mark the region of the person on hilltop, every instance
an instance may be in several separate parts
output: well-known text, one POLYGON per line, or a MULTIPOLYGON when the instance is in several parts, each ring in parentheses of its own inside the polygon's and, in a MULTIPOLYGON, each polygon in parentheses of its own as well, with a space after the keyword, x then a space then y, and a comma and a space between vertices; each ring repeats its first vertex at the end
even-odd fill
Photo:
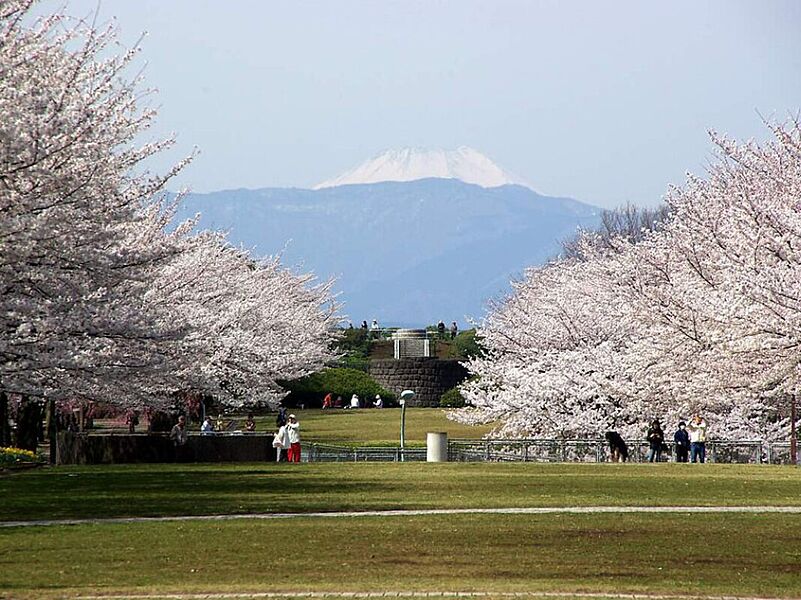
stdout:
POLYGON ((300 426, 294 414, 290 414, 288 418, 288 422, 285 427, 287 434, 289 444, 289 448, 287 454, 287 458, 288 462, 299 463, 301 458, 301 449, 300 426))
POLYGON ((363 320, 361 326, 359 327, 363 330, 367 331, 368 329, 368 325, 366 320, 363 320))
POLYGON ((654 419, 649 428, 647 434, 647 440, 650 447, 648 455, 648 462, 660 462, 664 440, 664 432, 658 419, 654 419))
POLYGON ((444 339, 446 326, 442 320, 440 320, 437 325, 437 329, 439 339, 444 339))
POLYGON ((618 432, 614 431, 607 431, 605 437, 609 445, 611 461, 614 462, 626 462, 629 455, 627 446, 625 442, 618 432))
POLYGON ((455 339, 458 333, 458 326, 456 322, 457 321, 453 321, 450 327, 450 334, 451 340, 455 339))
POLYGON ((700 414, 696 414, 688 425, 688 429, 690 438, 690 456, 693 463, 698 462, 705 463, 705 444, 707 437, 707 423, 700 414))
POLYGON ((678 428, 674 434, 674 439, 676 454, 676 462, 680 462, 684 463, 688 462, 688 455, 690 447, 690 438, 684 421, 679 421, 678 428))

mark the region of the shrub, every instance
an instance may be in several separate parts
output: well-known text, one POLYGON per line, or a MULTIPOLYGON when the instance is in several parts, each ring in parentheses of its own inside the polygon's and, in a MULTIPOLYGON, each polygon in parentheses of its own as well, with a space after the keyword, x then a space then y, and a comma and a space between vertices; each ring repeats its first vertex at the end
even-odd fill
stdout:
POLYGON ((26 463, 34 463, 41 462, 40 458, 32 451, 11 447, 0 448, 0 467, 4 467, 26 463))
POLYGON ((462 358, 466 359, 482 355, 483 351, 478 342, 475 329, 471 329, 459 333, 453 341, 453 344, 457 355, 462 358))
POLYGON ((465 406, 466 402, 464 398, 461 394, 458 387, 454 387, 444 393, 440 398, 440 407, 449 408, 461 408, 465 406))
POLYGON ((335 396, 341 396, 344 403, 348 403, 352 395, 356 393, 362 401, 373 399, 376 394, 380 394, 385 403, 394 401, 395 395, 381 386, 368 374, 360 370, 345 368, 330 368, 296 380, 279 382, 281 386, 290 392, 283 402, 284 405, 295 406, 302 403, 307 406, 321 406, 323 397, 330 392, 335 396))

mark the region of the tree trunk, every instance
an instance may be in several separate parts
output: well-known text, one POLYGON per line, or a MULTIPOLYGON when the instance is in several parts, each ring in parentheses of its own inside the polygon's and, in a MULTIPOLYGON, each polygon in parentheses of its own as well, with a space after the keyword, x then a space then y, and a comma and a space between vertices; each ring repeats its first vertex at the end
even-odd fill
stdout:
POLYGON ((11 446, 11 436, 9 416, 8 396, 4 392, 0 391, 0 447, 4 447, 11 446))
POLYGON ((39 402, 27 399, 24 399, 20 404, 18 414, 16 436, 16 446, 27 450, 36 451, 42 427, 42 412, 39 402))

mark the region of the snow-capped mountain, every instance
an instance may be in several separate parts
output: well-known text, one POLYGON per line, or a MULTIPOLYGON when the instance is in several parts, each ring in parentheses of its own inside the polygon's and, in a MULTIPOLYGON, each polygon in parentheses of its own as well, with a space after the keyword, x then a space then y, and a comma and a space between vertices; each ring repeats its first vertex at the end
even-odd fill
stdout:
POLYGON ((454 179, 488 188, 511 184, 516 184, 530 187, 524 181, 501 168, 485 155, 470 147, 462 146, 454 150, 406 148, 387 151, 334 178, 315 185, 314 190, 352 184, 367 184, 385 182, 405 182, 431 178, 454 179))
POLYGON ((280 253, 285 264, 303 271, 313 271, 321 278, 338 277, 336 289, 342 292, 346 312, 354 323, 376 318, 384 325, 420 326, 441 320, 465 322, 465 316, 481 317, 486 301, 508 290, 510 278, 520 274, 526 266, 542 263, 559 252, 559 239, 574 233, 577 227, 595 225, 600 209, 568 198, 546 197, 520 185, 485 187, 452 179, 430 178, 408 182, 389 182, 331 187, 317 190, 269 188, 254 190, 229 190, 206 194, 190 194, 185 200, 177 217, 182 220, 201 212, 200 227, 230 231, 230 242, 253 250, 258 256, 280 253))

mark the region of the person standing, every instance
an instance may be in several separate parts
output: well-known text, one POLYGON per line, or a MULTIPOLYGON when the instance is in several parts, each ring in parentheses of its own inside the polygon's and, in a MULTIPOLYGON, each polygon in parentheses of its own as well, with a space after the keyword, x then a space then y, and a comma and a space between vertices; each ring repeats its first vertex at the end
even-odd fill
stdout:
POLYGON ((458 326, 456 322, 457 321, 453 321, 450 327, 450 334, 451 340, 455 339, 458 333, 458 326))
POLYGON ((249 432, 255 432, 256 428, 256 424, 255 419, 253 413, 249 413, 245 422, 245 430, 249 432))
POLYGON ((280 406, 278 412, 276 419, 276 426, 279 428, 283 427, 287 422, 286 411, 286 407, 280 406))
POLYGON ((647 434, 647 438, 650 447, 648 455, 648 462, 660 462, 661 459, 662 447, 664 443, 664 432, 658 419, 654 419, 649 428, 647 434))
POLYGON ((690 440, 685 421, 681 421, 678 425, 678 428, 674 434, 674 439, 676 454, 676 462, 687 463, 688 461, 688 454, 690 447, 690 440))
POLYGON ((285 425, 280 427, 274 435, 272 445, 276 453, 276 462, 280 462, 282 454, 286 454, 286 450, 289 446, 288 435, 288 431, 285 425))
POLYGON ((184 415, 180 415, 176 424, 172 429, 170 433, 170 438, 176 447, 183 446, 187 443, 188 437, 188 430, 186 426, 186 418, 184 415))
POLYGON ((288 418, 288 422, 285 427, 289 444, 287 456, 288 463, 289 462, 299 463, 301 458, 301 449, 300 426, 294 414, 290 414, 288 418))
POLYGON ((437 324, 437 328, 438 336, 440 339, 444 339, 445 335, 445 332, 446 328, 444 323, 441 319, 437 324))
POLYGON ((701 415, 696 414, 688 425, 689 436, 690 440, 690 450, 691 462, 696 462, 705 463, 705 444, 707 437, 707 424, 701 415))

